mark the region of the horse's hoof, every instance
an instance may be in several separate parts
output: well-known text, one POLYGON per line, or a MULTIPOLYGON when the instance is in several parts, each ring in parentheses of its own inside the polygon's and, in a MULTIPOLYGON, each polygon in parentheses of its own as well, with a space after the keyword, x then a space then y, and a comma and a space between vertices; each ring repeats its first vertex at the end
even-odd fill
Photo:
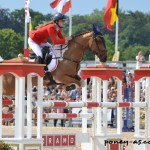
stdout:
POLYGON ((73 84, 69 86, 66 86, 66 91, 68 91, 73 90, 77 87, 73 84))
POLYGON ((81 79, 80 81, 81 85, 81 87, 85 87, 86 84, 84 80, 81 79))

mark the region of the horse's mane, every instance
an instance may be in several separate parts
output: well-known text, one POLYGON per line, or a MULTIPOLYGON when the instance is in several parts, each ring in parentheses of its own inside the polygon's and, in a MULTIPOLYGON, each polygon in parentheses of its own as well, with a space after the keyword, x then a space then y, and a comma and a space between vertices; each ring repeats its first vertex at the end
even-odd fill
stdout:
POLYGON ((72 35, 72 40, 70 40, 68 44, 72 43, 75 39, 76 38, 85 34, 87 34, 91 32, 92 31, 88 31, 86 32, 80 33, 76 35, 72 35))
POLYGON ((82 35, 86 34, 91 32, 92 31, 88 31, 86 32, 80 33, 76 35, 72 35, 73 38, 75 38, 82 35))

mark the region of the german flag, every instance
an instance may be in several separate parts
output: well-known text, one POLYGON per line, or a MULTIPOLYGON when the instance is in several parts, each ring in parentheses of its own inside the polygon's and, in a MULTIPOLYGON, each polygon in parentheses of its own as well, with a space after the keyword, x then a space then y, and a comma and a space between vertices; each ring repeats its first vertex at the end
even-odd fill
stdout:
POLYGON ((106 24, 108 30, 112 30, 112 27, 118 18, 118 0, 108 0, 105 12, 104 13, 104 21, 106 24))

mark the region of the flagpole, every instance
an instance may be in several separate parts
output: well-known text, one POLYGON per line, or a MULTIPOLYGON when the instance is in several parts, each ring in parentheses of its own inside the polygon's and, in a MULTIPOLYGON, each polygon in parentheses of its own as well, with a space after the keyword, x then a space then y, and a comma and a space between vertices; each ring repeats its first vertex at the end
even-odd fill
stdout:
MULTIPOLYGON (((69 36, 73 35, 72 34, 72 6, 69 10, 69 36)), ((72 0, 71 2, 71 7, 72 5, 72 0)))
MULTIPOLYGON (((118 56, 119 58, 118 53, 118 38, 119 24, 119 15, 118 18, 116 21, 116 26, 115 39, 115 58, 114 56, 115 61, 118 61, 119 60, 118 56)), ((119 0, 117 0, 117 8, 116 12, 117 10, 117 16, 119 13, 118 14, 119 10, 119 0)))
POLYGON ((116 27, 115 40, 115 61, 118 61, 118 35, 119 23, 118 18, 116 22, 116 27))
POLYGON ((29 57, 28 45, 27 41, 28 37, 28 23, 26 22, 26 18, 25 20, 25 27, 24 40, 24 58, 28 59, 29 57))
POLYGON ((28 29, 28 26, 25 20, 25 28, 24 41, 24 49, 27 49, 27 35, 28 31, 27 33, 28 29))
POLYGON ((29 10, 29 4, 30 0, 25 0, 25 28, 24 32, 25 30, 24 35, 24 57, 28 57, 28 53, 27 44, 28 30, 28 23, 30 18, 28 17, 30 17, 29 10))

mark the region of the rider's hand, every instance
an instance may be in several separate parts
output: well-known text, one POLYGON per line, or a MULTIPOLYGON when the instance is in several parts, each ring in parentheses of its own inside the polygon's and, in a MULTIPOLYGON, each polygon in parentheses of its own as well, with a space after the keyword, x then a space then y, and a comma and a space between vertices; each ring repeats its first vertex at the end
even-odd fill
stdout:
POLYGON ((65 37, 66 43, 72 39, 72 36, 70 36, 66 38, 65 37))

